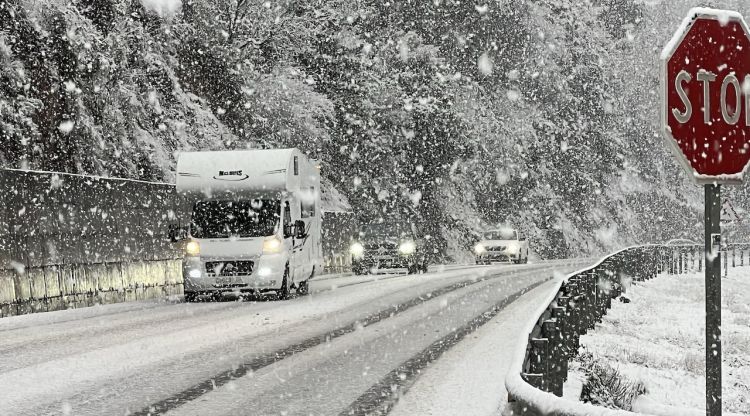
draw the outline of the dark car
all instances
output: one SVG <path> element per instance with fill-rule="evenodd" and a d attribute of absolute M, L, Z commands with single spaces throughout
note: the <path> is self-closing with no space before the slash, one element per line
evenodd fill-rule
<path fill-rule="evenodd" d="M 364 225 L 354 238 L 350 250 L 352 257 L 352 268 L 355 274 L 359 275 L 367 273 L 374 269 L 406 268 L 409 274 L 427 271 L 428 263 L 425 247 L 426 237 L 419 234 L 417 225 L 412 223 L 394 222 L 381 222 Z"/>

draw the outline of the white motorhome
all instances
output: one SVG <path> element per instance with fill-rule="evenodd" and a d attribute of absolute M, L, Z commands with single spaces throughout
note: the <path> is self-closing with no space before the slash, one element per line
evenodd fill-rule
<path fill-rule="evenodd" d="M 274 291 L 280 299 L 287 298 L 295 287 L 299 293 L 306 293 L 309 280 L 322 265 L 320 190 L 319 172 L 315 162 L 296 149 L 195 152 L 182 152 L 178 157 L 176 183 L 177 191 L 190 212 L 189 228 L 183 265 L 185 299 L 190 302 L 200 295 L 226 292 L 259 293 Z"/>

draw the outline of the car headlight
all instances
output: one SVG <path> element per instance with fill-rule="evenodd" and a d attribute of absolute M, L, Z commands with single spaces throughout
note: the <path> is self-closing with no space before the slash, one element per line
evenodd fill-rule
<path fill-rule="evenodd" d="M 474 246 L 474 250 L 477 255 L 480 255 L 487 251 L 484 245 L 480 243 L 479 243 Z"/>
<path fill-rule="evenodd" d="M 272 254 L 281 252 L 282 246 L 283 248 L 283 243 L 277 236 L 273 236 L 264 240 L 263 245 L 263 254 Z"/>
<path fill-rule="evenodd" d="M 516 243 L 509 243 L 505 250 L 508 252 L 512 252 L 514 253 L 519 250 L 520 246 Z"/>
<path fill-rule="evenodd" d="M 416 250 L 416 244 L 412 241 L 404 241 L 399 245 L 398 249 L 401 254 L 405 255 L 409 255 L 413 254 Z"/>
<path fill-rule="evenodd" d="M 187 243 L 185 247 L 185 251 L 186 255 L 191 256 L 199 256 L 200 254 L 200 244 L 196 241 L 192 240 Z"/>
<path fill-rule="evenodd" d="M 353 256 L 357 257 L 361 257 L 364 253 L 364 249 L 363 245 L 357 242 L 354 242 L 350 247 L 350 252 Z"/>

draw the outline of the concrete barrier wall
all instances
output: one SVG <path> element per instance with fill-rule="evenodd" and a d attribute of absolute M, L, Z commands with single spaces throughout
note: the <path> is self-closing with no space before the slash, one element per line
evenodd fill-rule
<path fill-rule="evenodd" d="M 169 225 L 184 222 L 173 185 L 138 181 L 44 172 L 35 172 L 0 169 L 0 295 L 0 316 L 124 301 L 182 293 L 180 250 L 168 237 Z"/>
<path fill-rule="evenodd" d="M 169 259 L 167 260 L 151 260 L 42 266 L 20 271 L 16 269 L 8 269 L 0 270 L 0 317 L 37 312 L 72 308 L 175 295 L 182 294 L 181 269 L 181 259 Z"/>

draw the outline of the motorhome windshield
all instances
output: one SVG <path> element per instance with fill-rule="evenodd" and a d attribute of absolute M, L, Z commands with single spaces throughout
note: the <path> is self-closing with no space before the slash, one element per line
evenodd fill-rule
<path fill-rule="evenodd" d="M 487 232 L 484 236 L 485 240 L 517 240 L 517 230 L 508 229 L 506 230 L 496 230 Z"/>
<path fill-rule="evenodd" d="M 280 218 L 280 202 L 276 200 L 263 200 L 257 199 L 250 201 L 201 201 L 194 204 L 191 226 L 191 235 L 196 238 L 228 238 L 233 236 L 242 237 L 257 237 L 273 235 Z"/>

